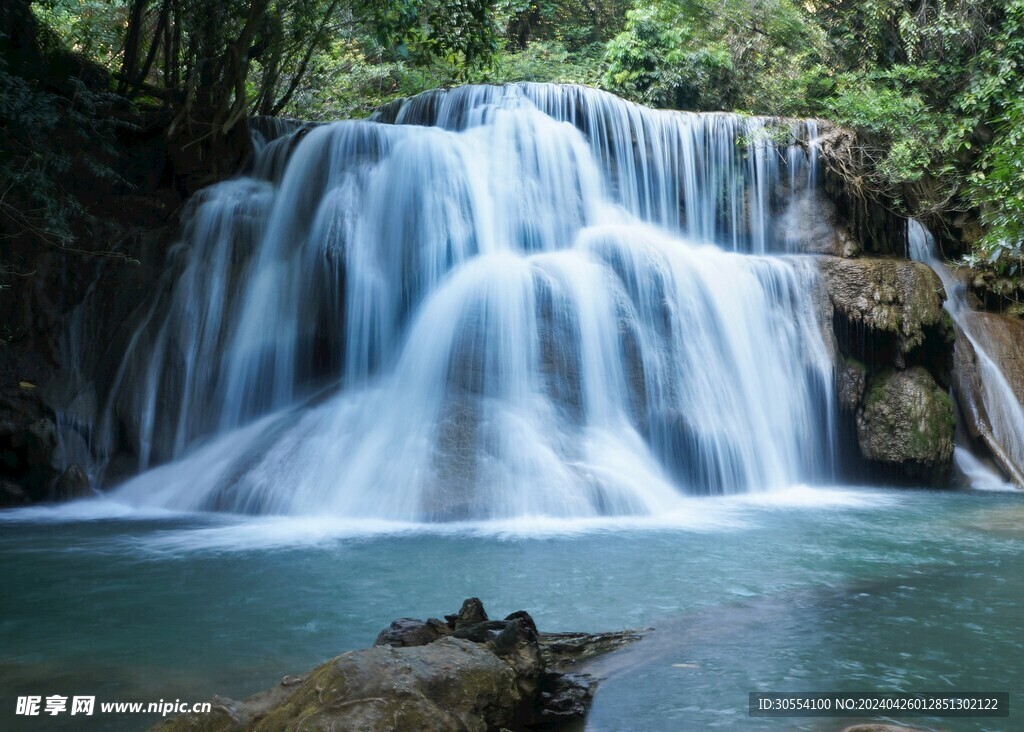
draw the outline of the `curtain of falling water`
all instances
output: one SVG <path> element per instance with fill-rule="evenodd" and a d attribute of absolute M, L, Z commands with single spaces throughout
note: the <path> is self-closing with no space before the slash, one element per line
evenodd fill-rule
<path fill-rule="evenodd" d="M 504 87 L 469 87 L 420 95 L 367 120 L 299 129 L 262 145 L 253 175 L 208 189 L 195 201 L 174 262 L 174 281 L 156 298 L 112 383 L 101 433 L 131 432 L 142 469 L 169 458 L 179 461 L 136 477 L 118 495 L 139 504 L 248 512 L 317 513 L 405 520 L 456 520 L 530 515 L 579 516 L 658 513 L 677 506 L 681 496 L 763 490 L 830 477 L 833 463 L 832 367 L 812 312 L 810 271 L 781 256 L 794 237 L 774 235 L 774 220 L 790 199 L 814 192 L 816 162 L 795 145 L 780 146 L 766 119 L 656 112 L 586 88 L 523 84 Z M 814 138 L 814 123 L 787 123 L 794 138 Z"/>

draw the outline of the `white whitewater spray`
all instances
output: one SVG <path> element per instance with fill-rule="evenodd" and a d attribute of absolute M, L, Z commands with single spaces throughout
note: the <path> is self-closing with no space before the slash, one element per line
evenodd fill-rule
<path fill-rule="evenodd" d="M 791 198 L 813 189 L 816 161 L 797 144 L 782 145 L 767 119 L 654 112 L 588 88 L 513 84 L 429 93 L 384 110 L 375 120 L 302 128 L 262 145 L 254 175 L 208 189 L 196 200 L 174 264 L 175 280 L 155 301 L 107 396 L 106 435 L 113 435 L 118 414 L 131 413 L 142 467 L 174 459 L 118 488 L 117 497 L 139 505 L 255 513 L 314 514 L 410 521 L 652 514 L 674 509 L 682 495 L 768 490 L 832 477 L 834 458 L 833 372 L 810 301 L 813 270 L 769 253 L 789 251 L 790 237 L 775 237 L 773 219 Z M 813 124 L 786 124 L 801 143 L 817 134 Z"/>

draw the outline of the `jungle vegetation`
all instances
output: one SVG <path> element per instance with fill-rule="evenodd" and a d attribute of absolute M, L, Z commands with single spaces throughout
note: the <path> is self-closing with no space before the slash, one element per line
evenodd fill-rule
<path fill-rule="evenodd" d="M 89 207 L 63 182 L 74 169 L 115 185 L 120 174 L 110 160 L 122 129 L 150 125 L 161 130 L 179 185 L 187 192 L 229 173 L 245 154 L 244 121 L 249 114 L 280 115 L 318 120 L 362 116 L 389 100 L 431 88 L 469 82 L 545 81 L 589 84 L 654 107 L 823 117 L 852 131 L 845 146 L 849 180 L 854 189 L 904 215 L 920 215 L 938 226 L 955 226 L 963 259 L 1017 277 L 1024 235 L 1024 0 L 216 0 L 8 0 L 0 15 L 0 236 L 32 235 L 65 247 L 75 239 L 74 219 Z"/>

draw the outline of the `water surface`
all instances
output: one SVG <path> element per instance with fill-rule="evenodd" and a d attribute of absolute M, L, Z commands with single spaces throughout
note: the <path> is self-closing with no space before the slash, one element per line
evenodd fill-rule
<path fill-rule="evenodd" d="M 368 646 L 393 617 L 432 617 L 454 611 L 464 597 L 480 596 L 492 617 L 527 608 L 543 630 L 603 630 L 654 627 L 647 641 L 598 662 L 593 671 L 605 676 L 587 725 L 592 730 L 688 730 L 741 728 L 838 730 L 843 720 L 749 719 L 745 710 L 749 691 L 920 691 L 1010 691 L 1012 710 L 1022 710 L 1024 619 L 1024 502 L 1018 493 L 796 489 L 730 498 L 693 499 L 680 514 L 659 519 L 524 520 L 435 527 L 312 519 L 159 514 L 143 517 L 100 503 L 0 512 L 0 685 L 4 729 L 52 729 L 54 719 L 20 720 L 12 715 L 17 694 L 96 694 L 99 700 L 206 699 L 214 693 L 242 697 L 344 651 Z M 1014 730 L 1016 713 L 1009 719 L 931 719 L 934 728 L 948 730 Z M 94 729 L 145 729 L 149 717 L 93 717 Z M 73 730 L 89 727 L 66 717 L 57 719 Z"/>

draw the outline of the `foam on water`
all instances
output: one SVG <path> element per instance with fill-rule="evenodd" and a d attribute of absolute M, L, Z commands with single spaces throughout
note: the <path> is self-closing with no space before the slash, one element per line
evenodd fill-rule
<path fill-rule="evenodd" d="M 482 537 L 510 541 L 603 534 L 629 534 L 637 532 L 729 533 L 753 529 L 774 509 L 819 511 L 886 510 L 899 501 L 899 497 L 876 489 L 798 486 L 772 491 L 729 496 L 682 498 L 671 511 L 649 516 L 602 516 L 579 518 L 560 518 L 547 515 L 522 515 L 511 518 L 481 521 L 435 522 L 396 521 L 328 516 L 244 516 L 159 510 L 138 510 L 133 505 L 110 499 L 88 500 L 0 512 L 0 522 L 41 524 L 92 521 L 133 522 L 141 529 L 120 532 L 106 541 L 90 543 L 86 549 L 108 551 L 112 548 L 134 554 L 167 556 L 213 552 L 242 552 L 329 546 L 376 538 L 409 536 Z"/>
<path fill-rule="evenodd" d="M 964 447 L 957 446 L 954 451 L 954 462 L 969 480 L 971 487 L 977 490 L 1003 492 L 1019 492 L 1019 488 L 1011 482 L 1005 481 L 999 473 L 979 459 Z"/>

